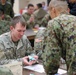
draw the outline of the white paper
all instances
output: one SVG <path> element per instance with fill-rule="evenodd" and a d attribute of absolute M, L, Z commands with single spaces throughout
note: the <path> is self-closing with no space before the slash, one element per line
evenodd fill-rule
<path fill-rule="evenodd" d="M 62 69 L 58 69 L 58 74 L 66 74 L 67 72 L 67 71 Z"/>
<path fill-rule="evenodd" d="M 43 66 L 44 65 L 38 64 L 30 66 L 24 66 L 25 69 L 27 69 L 35 71 L 41 73 L 45 72 Z"/>

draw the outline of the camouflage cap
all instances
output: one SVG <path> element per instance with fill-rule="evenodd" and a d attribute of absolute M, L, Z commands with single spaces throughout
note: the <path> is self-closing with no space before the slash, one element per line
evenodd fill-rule
<path fill-rule="evenodd" d="M 0 67 L 0 75 L 13 75 L 11 71 L 12 70 L 7 69 L 9 68 L 4 67 Z"/>

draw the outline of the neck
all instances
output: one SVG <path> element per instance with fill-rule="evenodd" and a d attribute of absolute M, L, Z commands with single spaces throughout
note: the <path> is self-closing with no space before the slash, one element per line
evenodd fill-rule
<path fill-rule="evenodd" d="M 17 39 L 16 38 L 14 35 L 13 36 L 11 32 L 11 38 L 13 42 L 17 42 L 19 40 Z"/>
<path fill-rule="evenodd" d="M 28 12 L 29 15 L 32 15 L 30 14 L 32 13 Z"/>

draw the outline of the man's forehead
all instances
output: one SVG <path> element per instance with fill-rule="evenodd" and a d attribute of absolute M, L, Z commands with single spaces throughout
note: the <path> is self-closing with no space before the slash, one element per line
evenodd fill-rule
<path fill-rule="evenodd" d="M 20 22 L 16 23 L 15 27 L 26 27 L 26 25 L 22 25 L 22 24 L 23 23 Z"/>

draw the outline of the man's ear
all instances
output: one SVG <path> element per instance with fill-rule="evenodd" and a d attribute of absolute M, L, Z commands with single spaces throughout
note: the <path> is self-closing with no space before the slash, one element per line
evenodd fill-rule
<path fill-rule="evenodd" d="M 55 8 L 52 8 L 52 10 L 55 14 L 56 12 Z"/>
<path fill-rule="evenodd" d="M 12 26 L 10 26 L 10 30 L 13 30 L 14 27 Z"/>
<path fill-rule="evenodd" d="M 67 11 L 70 12 L 70 9 L 68 7 Z"/>

